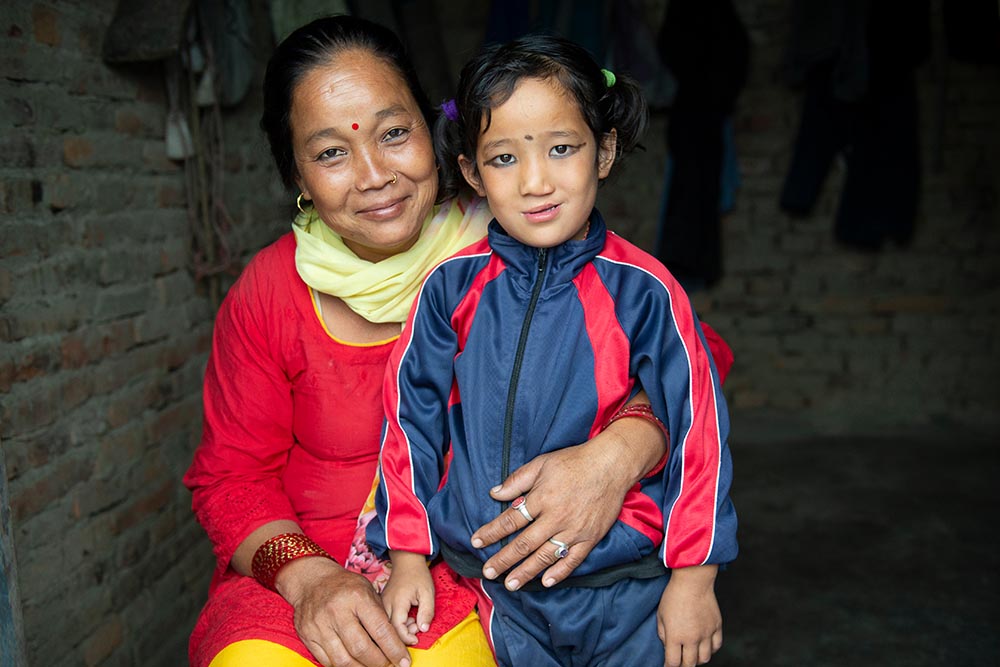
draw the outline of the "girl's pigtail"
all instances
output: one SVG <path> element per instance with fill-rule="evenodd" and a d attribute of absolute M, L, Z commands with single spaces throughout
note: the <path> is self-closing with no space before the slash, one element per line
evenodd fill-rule
<path fill-rule="evenodd" d="M 639 84 L 632 77 L 622 74 L 616 74 L 613 79 L 614 83 L 607 90 L 605 95 L 604 112 L 605 127 L 617 129 L 617 153 L 616 158 L 620 159 L 637 147 L 642 147 L 639 143 L 647 128 L 649 120 L 649 113 L 644 94 Z"/>
<path fill-rule="evenodd" d="M 439 188 L 438 201 L 441 202 L 455 197 L 468 187 L 458 165 L 458 157 L 462 152 L 462 123 L 453 99 L 445 102 L 441 105 L 441 112 L 436 119 L 433 129 L 433 142 L 439 170 Z"/>

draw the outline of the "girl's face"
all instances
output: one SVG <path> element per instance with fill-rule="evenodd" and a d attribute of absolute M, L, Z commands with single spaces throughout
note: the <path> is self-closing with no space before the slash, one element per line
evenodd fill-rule
<path fill-rule="evenodd" d="M 402 76 L 384 61 L 363 50 L 350 50 L 341 53 L 330 63 L 313 69 L 303 76 L 294 89 L 290 117 L 294 155 L 298 174 L 297 182 L 306 199 L 311 199 L 321 219 L 344 239 L 345 244 L 360 257 L 375 262 L 410 248 L 416 241 L 436 197 L 438 180 L 430 134 L 418 105 Z"/>
<path fill-rule="evenodd" d="M 556 80 L 529 78 L 519 82 L 509 100 L 492 110 L 490 124 L 480 133 L 474 163 L 462 155 L 459 160 L 464 177 L 480 195 L 487 198 L 492 212 L 509 235 L 532 247 L 553 247 L 571 239 L 583 238 L 596 198 L 598 182 L 609 174 L 615 155 L 615 132 L 605 135 L 600 147 L 573 99 Z"/>

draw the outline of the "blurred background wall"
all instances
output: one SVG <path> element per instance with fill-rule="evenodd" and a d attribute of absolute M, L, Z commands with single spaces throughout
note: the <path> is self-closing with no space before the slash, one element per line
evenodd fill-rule
<path fill-rule="evenodd" d="M 0 450 L 0 665 L 184 665 L 187 637 L 202 602 L 213 562 L 180 480 L 200 436 L 200 387 L 216 306 L 248 257 L 289 228 L 295 195 L 282 189 L 258 126 L 261 71 L 278 33 L 316 10 L 316 2 L 134 3 L 123 0 L 13 0 L 0 7 Z M 734 4 L 748 36 L 748 70 L 728 119 L 738 176 L 719 220 L 720 274 L 691 292 L 699 312 L 732 346 L 737 360 L 725 389 L 733 417 L 733 432 L 764 439 L 785 433 L 874 434 L 934 430 L 946 445 L 954 428 L 999 434 L 998 345 L 1000 310 L 1000 66 L 949 50 L 941 0 L 928 3 L 928 52 L 913 65 L 920 183 L 909 238 L 862 249 L 836 237 L 836 220 L 849 170 L 846 156 L 838 151 L 809 211 L 792 216 L 781 204 L 802 120 L 806 88 L 790 86 L 785 61 L 794 23 L 790 0 L 737 0 Z M 406 31 L 434 99 L 444 98 L 464 59 L 481 43 L 490 20 L 489 3 L 362 2 L 357 10 Z M 615 231 L 654 252 L 661 237 L 672 83 L 645 71 L 656 103 L 645 150 L 629 158 L 601 192 L 599 204 Z M 667 0 L 629 3 L 635 46 L 654 44 L 667 13 Z M 205 64 L 186 44 L 201 43 L 195 24 L 209 36 L 219 76 L 206 79 Z"/>

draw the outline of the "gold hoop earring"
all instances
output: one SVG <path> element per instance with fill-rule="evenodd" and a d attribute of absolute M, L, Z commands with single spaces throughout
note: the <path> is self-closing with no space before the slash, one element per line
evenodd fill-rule
<path fill-rule="evenodd" d="M 303 208 L 302 203 L 302 199 L 305 193 L 300 193 L 296 200 L 296 204 L 299 211 L 303 214 L 307 214 L 307 211 Z"/>
<path fill-rule="evenodd" d="M 397 174 L 394 172 L 392 172 L 392 179 L 389 183 L 393 185 L 396 184 L 397 180 Z"/>

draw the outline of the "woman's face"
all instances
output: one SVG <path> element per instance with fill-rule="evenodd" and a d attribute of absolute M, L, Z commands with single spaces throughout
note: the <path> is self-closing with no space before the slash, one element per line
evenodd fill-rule
<path fill-rule="evenodd" d="M 298 175 L 296 180 L 306 199 L 311 200 L 322 220 L 343 238 L 345 244 L 361 258 L 375 262 L 408 249 L 415 243 L 437 194 L 438 182 L 431 137 L 419 107 L 402 76 L 392 67 L 366 50 L 354 49 L 341 52 L 331 63 L 316 67 L 304 75 L 293 91 L 290 119 L 294 154 Z"/>

